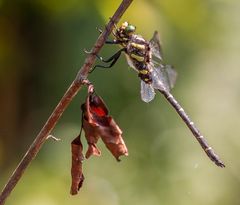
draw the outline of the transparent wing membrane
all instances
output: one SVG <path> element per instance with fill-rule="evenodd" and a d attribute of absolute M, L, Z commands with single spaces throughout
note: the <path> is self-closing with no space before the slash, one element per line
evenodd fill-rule
<path fill-rule="evenodd" d="M 165 65 L 165 69 L 168 81 L 169 88 L 172 89 L 174 86 L 176 82 L 177 77 L 177 73 L 171 65 Z"/>
<path fill-rule="evenodd" d="M 166 73 L 161 71 L 163 70 L 160 69 L 160 67 L 158 68 L 154 68 L 151 73 L 152 81 L 152 85 L 154 89 L 156 89 L 163 90 L 168 89 L 168 85 L 165 79 L 166 79 L 164 75 L 162 75 Z"/>
<path fill-rule="evenodd" d="M 169 65 L 163 65 L 156 63 L 155 64 L 151 63 L 151 70 L 152 84 L 153 88 L 161 90 L 165 90 L 170 91 L 170 89 L 172 89 L 176 81 L 177 74 L 175 70 Z"/>
<path fill-rule="evenodd" d="M 149 43 L 150 43 L 150 48 L 152 52 L 153 57 L 155 57 L 156 58 L 151 60 L 151 65 L 152 74 L 151 72 L 153 83 L 152 82 L 153 88 L 161 90 L 166 89 L 164 90 L 170 91 L 170 89 L 172 89 L 176 81 L 177 75 L 176 71 L 169 65 L 163 65 L 162 63 L 163 59 L 162 56 L 162 52 L 159 35 L 157 31 L 155 31 L 152 38 Z"/>
<path fill-rule="evenodd" d="M 160 38 L 158 33 L 159 32 L 155 31 L 153 36 L 149 43 L 150 43 L 150 48 L 152 52 L 153 55 L 157 58 L 162 61 L 163 60 L 162 57 L 162 51 L 160 42 Z"/>
<path fill-rule="evenodd" d="M 141 81 L 141 98 L 143 101 L 148 103 L 149 102 L 153 100 L 155 96 L 155 92 L 154 89 L 151 84 L 148 84 L 143 81 Z"/>

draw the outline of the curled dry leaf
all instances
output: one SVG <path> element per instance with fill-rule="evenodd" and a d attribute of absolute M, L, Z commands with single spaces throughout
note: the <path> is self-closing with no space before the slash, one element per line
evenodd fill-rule
<path fill-rule="evenodd" d="M 82 186 L 84 179 L 84 177 L 82 171 L 82 162 L 84 158 L 82 151 L 83 149 L 82 144 L 80 140 L 80 136 L 79 136 L 73 140 L 71 144 L 72 160 L 71 174 L 72 178 L 72 183 L 70 192 L 72 195 L 76 195 Z"/>
<path fill-rule="evenodd" d="M 85 103 L 81 106 L 82 112 L 82 127 L 85 132 L 85 136 L 88 143 L 88 149 L 86 153 L 86 158 L 88 158 L 92 155 L 100 156 L 101 154 L 100 150 L 98 149 L 96 145 L 100 137 L 102 139 L 106 146 L 115 158 L 119 161 L 119 157 L 122 155 L 128 155 L 128 151 L 126 146 L 122 138 L 122 131 L 116 123 L 111 116 L 108 115 L 108 110 L 102 98 L 94 94 L 93 87 L 92 85 L 89 85 L 88 90 L 88 96 Z M 84 158 L 82 153 L 83 147 L 80 138 L 81 132 L 80 130 L 80 135 L 72 141 L 71 145 L 72 151 L 72 166 L 71 170 L 72 180 L 71 191 L 69 192 L 73 195 L 77 194 L 79 190 L 82 186 L 84 179 L 82 171 L 82 162 Z"/>
<path fill-rule="evenodd" d="M 119 157 L 122 155 L 128 155 L 128 151 L 126 146 L 122 138 L 122 132 L 121 130 L 111 116 L 108 115 L 108 110 L 102 98 L 93 93 L 93 86 L 89 86 L 88 91 L 88 96 L 85 104 L 82 105 L 83 117 L 83 129 L 85 132 L 85 136 L 87 140 L 89 147 L 86 154 L 86 158 L 88 158 L 92 155 L 96 155 L 98 156 L 101 154 L 99 149 L 97 148 L 96 144 L 100 136 L 106 146 L 117 160 L 119 161 Z"/>

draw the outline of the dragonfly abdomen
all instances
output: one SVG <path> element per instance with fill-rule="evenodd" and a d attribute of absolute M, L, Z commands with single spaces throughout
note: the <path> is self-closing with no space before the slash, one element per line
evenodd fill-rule
<path fill-rule="evenodd" d="M 150 71 L 148 67 L 148 64 L 141 62 L 135 62 L 135 66 L 138 72 L 138 77 L 145 82 L 145 83 L 150 84 L 152 83 L 152 79 L 150 75 Z"/>

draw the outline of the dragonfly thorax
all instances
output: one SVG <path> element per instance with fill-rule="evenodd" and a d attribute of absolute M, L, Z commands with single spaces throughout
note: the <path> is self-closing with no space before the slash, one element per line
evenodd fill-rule
<path fill-rule="evenodd" d="M 149 64 L 152 56 L 151 53 L 149 42 L 147 41 L 139 35 L 134 35 L 136 34 L 132 35 L 128 42 L 125 46 L 123 45 L 126 49 L 127 59 L 129 64 L 132 68 L 138 72 L 138 75 L 141 79 L 142 80 L 147 83 L 151 83 L 152 81 L 150 74 L 150 69 Z"/>

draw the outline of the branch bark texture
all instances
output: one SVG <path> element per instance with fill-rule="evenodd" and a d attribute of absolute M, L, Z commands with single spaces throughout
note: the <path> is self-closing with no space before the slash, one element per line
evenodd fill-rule
<path fill-rule="evenodd" d="M 38 153 L 42 146 L 53 129 L 57 123 L 63 113 L 75 96 L 81 88 L 83 84 L 87 82 L 86 80 L 89 72 L 96 59 L 96 54 L 100 51 L 111 32 L 115 24 L 117 24 L 119 20 L 126 10 L 134 0 L 123 0 L 119 7 L 111 18 L 102 34 L 98 38 L 91 51 L 91 53 L 86 59 L 83 65 L 79 71 L 75 79 L 67 90 L 62 98 L 58 104 L 55 108 L 45 124 L 37 136 L 16 168 L 3 189 L 0 196 L 0 205 L 3 205 L 10 194 L 21 178 L 24 172 L 28 166 Z"/>

